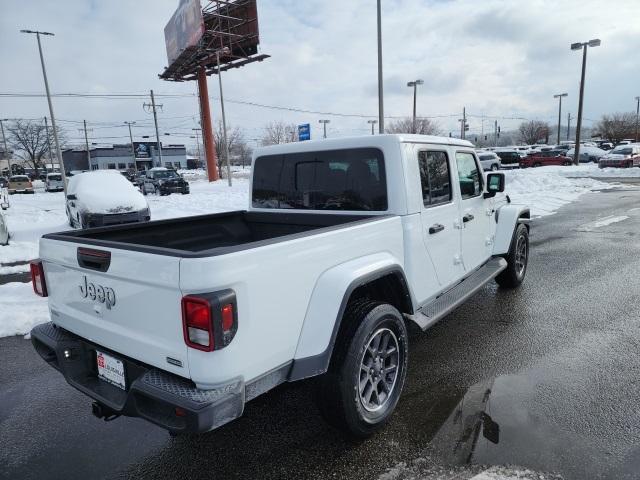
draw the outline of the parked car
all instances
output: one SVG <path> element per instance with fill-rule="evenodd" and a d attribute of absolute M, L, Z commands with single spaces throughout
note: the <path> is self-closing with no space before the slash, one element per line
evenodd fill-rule
<path fill-rule="evenodd" d="M 500 159 L 502 168 L 519 168 L 519 163 L 522 157 L 522 156 L 518 151 L 514 150 L 498 150 L 494 152 Z"/>
<path fill-rule="evenodd" d="M 8 193 L 11 194 L 21 193 L 34 194 L 34 189 L 32 183 L 30 179 L 27 175 L 14 175 L 9 178 L 8 187 Z"/>
<path fill-rule="evenodd" d="M 58 173 L 50 173 L 46 175 L 45 182 L 45 191 L 49 192 L 64 191 L 64 182 L 62 176 L 62 174 Z"/>
<path fill-rule="evenodd" d="M 120 224 L 150 221 L 150 212 L 148 204 L 140 192 L 125 178 L 117 170 L 98 170 L 78 174 L 69 179 L 66 201 L 66 211 L 70 226 L 76 228 L 87 228 Z"/>
<path fill-rule="evenodd" d="M 142 194 L 154 193 L 160 195 L 168 195 L 172 193 L 190 194 L 190 190 L 189 183 L 180 176 L 175 170 L 162 167 L 158 167 L 147 170 L 142 187 Z"/>
<path fill-rule="evenodd" d="M 573 161 L 560 150 L 551 150 L 547 151 L 535 152 L 520 160 L 520 167 L 524 168 L 546 166 L 571 165 Z"/>
<path fill-rule="evenodd" d="M 629 144 L 617 147 L 610 151 L 600 158 L 599 163 L 598 161 L 599 168 L 614 167 L 627 168 L 640 166 L 640 145 L 636 144 Z"/>
<path fill-rule="evenodd" d="M 477 152 L 480 162 L 484 171 L 496 171 L 500 169 L 501 165 L 501 157 L 494 152 L 485 151 Z"/>
<path fill-rule="evenodd" d="M 360 438 L 371 435 L 390 419 L 404 386 L 409 350 L 407 322 L 425 331 L 494 279 L 504 288 L 516 288 L 525 278 L 529 256 L 529 208 L 509 202 L 503 192 L 504 172 L 483 173 L 470 141 L 435 136 L 370 135 L 362 137 L 299 142 L 256 149 L 247 210 L 164 220 L 140 225 L 43 235 L 40 241 L 40 260 L 31 264 L 33 283 L 39 296 L 48 296 L 52 320 L 33 329 L 30 336 L 38 354 L 64 375 L 67 382 L 93 399 L 93 412 L 99 419 L 122 415 L 145 418 L 175 434 L 210 431 L 241 416 L 247 402 L 281 384 L 317 376 L 320 411 L 329 422 Z M 510 299 L 498 294 L 491 302 Z"/>
<path fill-rule="evenodd" d="M 1 176 L 0 177 L 0 188 L 7 188 L 8 186 L 8 181 L 7 177 Z"/>
<path fill-rule="evenodd" d="M 580 146 L 580 156 L 579 163 L 594 162 L 598 162 L 600 158 L 604 156 L 607 152 L 604 150 L 597 147 L 587 146 Z M 572 148 L 566 152 L 566 156 L 572 159 L 575 157 L 575 148 Z"/>

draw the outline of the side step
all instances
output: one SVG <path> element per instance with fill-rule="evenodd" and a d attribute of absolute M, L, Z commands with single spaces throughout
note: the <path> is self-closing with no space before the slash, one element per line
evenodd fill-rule
<path fill-rule="evenodd" d="M 487 283 L 493 279 L 503 270 L 507 267 L 507 263 L 505 259 L 500 257 L 494 257 L 458 284 L 435 299 L 421 307 L 415 315 L 407 315 L 407 318 L 411 319 L 424 330 L 428 329 L 460 305 L 479 290 Z"/>

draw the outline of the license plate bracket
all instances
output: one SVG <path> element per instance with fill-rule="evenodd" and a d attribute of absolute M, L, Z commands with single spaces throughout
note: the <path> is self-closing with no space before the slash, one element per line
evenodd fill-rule
<path fill-rule="evenodd" d="M 98 373 L 98 377 L 102 380 L 123 390 L 126 390 L 126 381 L 124 363 L 120 360 L 112 356 L 98 350 L 96 350 L 96 362 Z"/>

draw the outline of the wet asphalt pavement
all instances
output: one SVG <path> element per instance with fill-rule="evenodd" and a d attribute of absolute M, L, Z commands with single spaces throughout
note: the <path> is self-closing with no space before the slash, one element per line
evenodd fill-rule
<path fill-rule="evenodd" d="M 410 365 L 405 390 L 391 423 L 379 434 L 364 442 L 349 442 L 323 422 L 313 402 L 313 382 L 285 385 L 247 404 L 243 418 L 206 435 L 172 438 L 164 431 L 141 420 L 122 418 L 108 424 L 91 416 L 90 400 L 66 384 L 60 375 L 41 361 L 27 340 L 17 337 L 0 339 L 0 478 L 325 478 L 374 479 L 387 472 L 390 479 L 440 472 L 438 478 L 468 478 L 485 465 L 517 465 L 535 470 L 560 473 L 565 479 L 638 478 L 640 472 L 640 227 L 640 186 L 588 194 L 553 215 L 534 221 L 528 277 L 520 290 L 501 291 L 492 283 L 427 333 L 413 332 L 410 337 Z M 613 223 L 596 221 L 609 216 L 629 217 Z"/>

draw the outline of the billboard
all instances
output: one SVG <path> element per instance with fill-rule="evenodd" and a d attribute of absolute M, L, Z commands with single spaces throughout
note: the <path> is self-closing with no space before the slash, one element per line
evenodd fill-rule
<path fill-rule="evenodd" d="M 204 30 L 204 22 L 201 9 L 200 0 L 180 0 L 179 6 L 164 29 L 168 63 L 169 67 L 176 60 L 187 47 L 196 46 L 202 37 Z"/>

